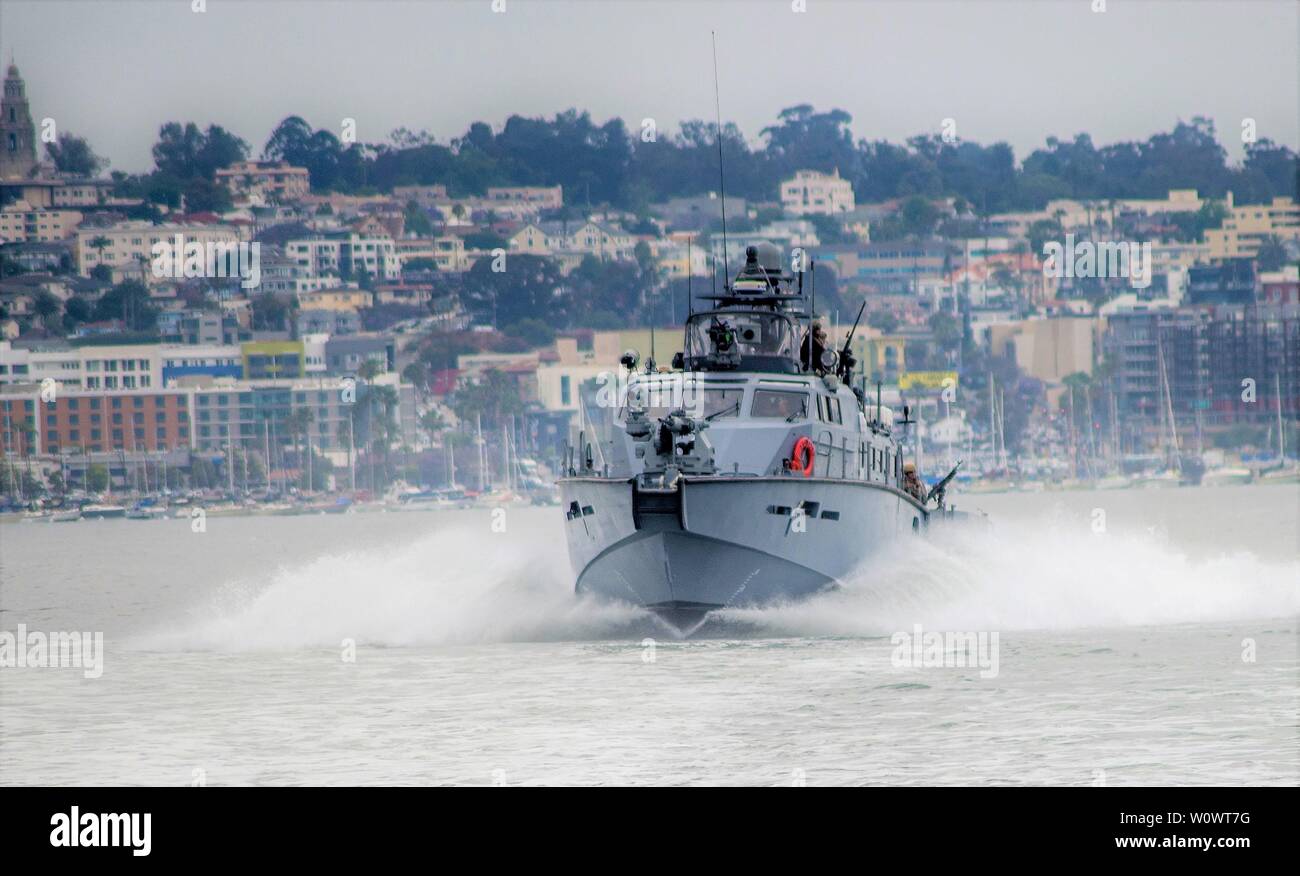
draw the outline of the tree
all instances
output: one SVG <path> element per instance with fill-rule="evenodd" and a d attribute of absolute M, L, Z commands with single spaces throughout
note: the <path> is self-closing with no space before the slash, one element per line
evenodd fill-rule
<path fill-rule="evenodd" d="M 429 437 L 431 444 L 438 444 L 443 434 L 448 429 L 448 424 L 440 411 L 434 407 L 422 414 L 419 420 L 420 427 Z"/>
<path fill-rule="evenodd" d="M 1031 253 L 1039 259 L 1044 258 L 1044 247 L 1048 241 L 1063 241 L 1064 232 L 1058 220 L 1039 220 L 1032 223 L 1029 227 L 1027 233 Z"/>
<path fill-rule="evenodd" d="M 475 232 L 465 235 L 464 241 L 466 248 L 471 249 L 490 251 L 496 249 L 505 249 L 508 245 L 508 241 L 500 235 L 491 231 Z"/>
<path fill-rule="evenodd" d="M 107 247 L 111 245 L 111 241 L 102 235 L 96 235 L 89 243 L 90 247 L 96 250 L 98 258 L 98 266 L 108 267 L 104 264 L 103 257 L 103 252 Z"/>
<path fill-rule="evenodd" d="M 516 381 L 507 375 L 495 369 L 485 370 L 477 382 L 460 387 L 455 393 L 451 402 L 452 408 L 462 422 L 473 422 L 476 416 L 481 418 L 484 428 L 497 429 L 510 417 L 524 412 Z"/>
<path fill-rule="evenodd" d="M 955 317 L 946 312 L 939 312 L 931 315 L 928 320 L 929 327 L 934 335 L 937 345 L 942 349 L 955 349 L 962 337 L 962 330 L 961 325 Z"/>
<path fill-rule="evenodd" d="M 185 206 L 187 211 L 194 212 L 211 212 L 220 214 L 232 210 L 233 204 L 229 190 L 225 186 L 210 180 L 200 178 L 193 180 L 184 187 Z"/>
<path fill-rule="evenodd" d="M 567 306 L 562 294 L 562 278 L 556 265 L 550 260 L 535 255 L 507 255 L 504 271 L 494 271 L 494 258 L 480 258 L 464 276 L 462 296 L 465 305 L 479 322 L 494 325 L 510 325 L 528 317 L 544 319 L 555 328 L 567 325 Z"/>
<path fill-rule="evenodd" d="M 368 163 L 360 144 L 351 144 L 348 150 L 344 150 L 339 140 L 330 132 L 323 129 L 313 131 L 310 125 L 299 116 L 291 116 L 284 119 L 272 133 L 263 150 L 263 156 L 268 159 L 285 161 L 292 165 L 307 168 L 312 189 L 354 188 L 364 183 L 367 173 Z"/>
<path fill-rule="evenodd" d="M 420 257 L 403 262 L 402 268 L 403 273 L 413 273 L 431 271 L 437 271 L 438 267 L 435 259 L 424 257 Z"/>
<path fill-rule="evenodd" d="M 56 142 L 46 143 L 46 152 L 58 172 L 86 177 L 95 177 L 107 164 L 107 160 L 94 153 L 86 139 L 65 131 L 59 135 Z"/>
<path fill-rule="evenodd" d="M 642 312 L 654 283 L 654 276 L 639 264 L 598 259 L 588 255 L 568 276 L 566 286 L 573 324 L 591 328 L 625 326 L 644 321 Z M 610 314 L 615 315 L 614 325 L 610 326 L 606 317 Z M 562 326 L 552 319 L 551 324 L 557 327 Z"/>
<path fill-rule="evenodd" d="M 109 481 L 109 472 L 105 465 L 98 463 L 92 463 L 86 471 L 86 489 L 90 492 L 98 493 L 107 489 Z"/>
<path fill-rule="evenodd" d="M 508 326 L 504 330 L 504 334 L 522 339 L 530 349 L 548 347 L 554 343 L 556 334 L 553 328 L 541 320 L 533 318 L 527 318 Z"/>
<path fill-rule="evenodd" d="M 85 299 L 78 296 L 73 296 L 64 303 L 63 325 L 66 331 L 71 332 L 79 325 L 92 319 L 92 307 Z"/>
<path fill-rule="evenodd" d="M 259 295 L 252 302 L 252 322 L 254 330 L 263 331 L 282 331 L 287 329 L 291 308 L 291 304 L 281 297 L 273 294 Z"/>
<path fill-rule="evenodd" d="M 434 235 L 435 229 L 427 213 L 414 201 L 410 201 L 406 206 L 404 214 L 404 226 L 406 231 L 421 237 L 430 237 Z"/>
<path fill-rule="evenodd" d="M 904 234 L 922 237 L 928 236 L 932 231 L 939 217 L 938 211 L 928 199 L 914 195 L 904 202 L 900 211 L 900 220 Z"/>
<path fill-rule="evenodd" d="M 408 364 L 401 372 L 402 380 L 412 385 L 422 394 L 428 392 L 430 381 L 430 375 L 428 365 L 419 359 Z"/>
<path fill-rule="evenodd" d="M 96 302 L 93 314 L 96 321 L 121 319 L 127 331 L 152 332 L 156 327 L 159 310 L 152 302 L 147 288 L 138 281 L 131 280 L 115 285 Z"/>
<path fill-rule="evenodd" d="M 157 173 L 187 182 L 197 178 L 212 180 L 217 170 L 248 158 L 249 148 L 246 142 L 217 125 L 211 125 L 203 132 L 192 122 L 183 125 L 170 121 L 162 126 L 152 152 Z"/>
<path fill-rule="evenodd" d="M 1256 257 L 1260 271 L 1279 271 L 1287 261 L 1288 253 L 1281 239 L 1273 234 L 1261 241 Z"/>
<path fill-rule="evenodd" d="M 868 325 L 881 331 L 885 334 L 891 334 L 896 330 L 899 324 L 899 318 L 891 311 L 880 310 L 872 313 L 868 316 L 867 321 Z"/>
<path fill-rule="evenodd" d="M 35 314 L 40 321 L 43 328 L 49 329 L 53 318 L 62 312 L 62 301 L 46 290 L 40 290 L 36 295 L 33 307 Z"/>

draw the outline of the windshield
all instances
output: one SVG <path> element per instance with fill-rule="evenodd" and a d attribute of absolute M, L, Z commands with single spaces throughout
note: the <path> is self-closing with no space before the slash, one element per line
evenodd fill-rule
<path fill-rule="evenodd" d="M 755 390 L 750 415 L 755 418 L 776 418 L 791 419 L 807 415 L 807 394 L 789 391 L 765 390 Z"/>
<path fill-rule="evenodd" d="M 778 313 L 735 311 L 693 316 L 688 327 L 686 356 L 691 357 L 706 357 L 715 353 L 727 353 L 734 349 L 741 357 L 795 357 L 794 330 L 788 318 Z"/>

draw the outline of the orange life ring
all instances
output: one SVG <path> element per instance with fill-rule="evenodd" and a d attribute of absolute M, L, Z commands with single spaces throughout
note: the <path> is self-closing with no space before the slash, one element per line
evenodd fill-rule
<path fill-rule="evenodd" d="M 808 437 L 802 436 L 796 442 L 793 449 L 791 464 L 792 470 L 800 472 L 804 477 L 810 477 L 813 473 L 816 451 L 813 443 Z"/>

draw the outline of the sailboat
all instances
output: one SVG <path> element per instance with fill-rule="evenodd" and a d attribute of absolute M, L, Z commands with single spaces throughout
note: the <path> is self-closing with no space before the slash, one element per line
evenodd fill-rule
<path fill-rule="evenodd" d="M 1266 470 L 1261 470 L 1259 483 L 1272 485 L 1300 483 L 1300 461 L 1292 461 L 1288 464 L 1286 456 L 1285 427 L 1282 411 L 1282 399 L 1280 385 L 1280 375 L 1275 374 L 1275 392 L 1277 421 L 1276 425 L 1278 440 L 1278 464 Z"/>
<path fill-rule="evenodd" d="M 1167 430 L 1166 450 L 1168 459 L 1165 469 L 1138 479 L 1138 485 L 1144 488 L 1160 488 L 1181 486 L 1182 480 L 1182 462 L 1172 405 L 1172 401 L 1162 346 L 1158 344 L 1157 348 L 1161 391 L 1163 396 L 1162 419 Z"/>
<path fill-rule="evenodd" d="M 1126 489 L 1132 485 L 1132 480 L 1122 473 L 1121 460 L 1122 456 L 1119 436 L 1118 419 L 1118 406 L 1115 394 L 1110 392 L 1110 420 L 1111 440 L 1109 472 L 1098 479 L 1096 483 L 1096 490 L 1107 490 Z"/>

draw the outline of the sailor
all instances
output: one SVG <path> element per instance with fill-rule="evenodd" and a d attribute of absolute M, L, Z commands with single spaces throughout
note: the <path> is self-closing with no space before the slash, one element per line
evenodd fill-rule
<path fill-rule="evenodd" d="M 904 466 L 904 471 L 903 486 L 904 490 L 920 502 L 924 502 L 925 492 L 924 486 L 921 482 L 917 474 L 915 463 L 907 462 Z"/>
<path fill-rule="evenodd" d="M 823 353 L 826 348 L 827 334 L 820 321 L 813 324 L 811 336 L 806 334 L 801 349 L 801 362 L 810 363 L 813 370 L 820 374 L 824 373 L 825 369 L 821 361 Z M 811 342 L 811 352 L 809 348 Z"/>

